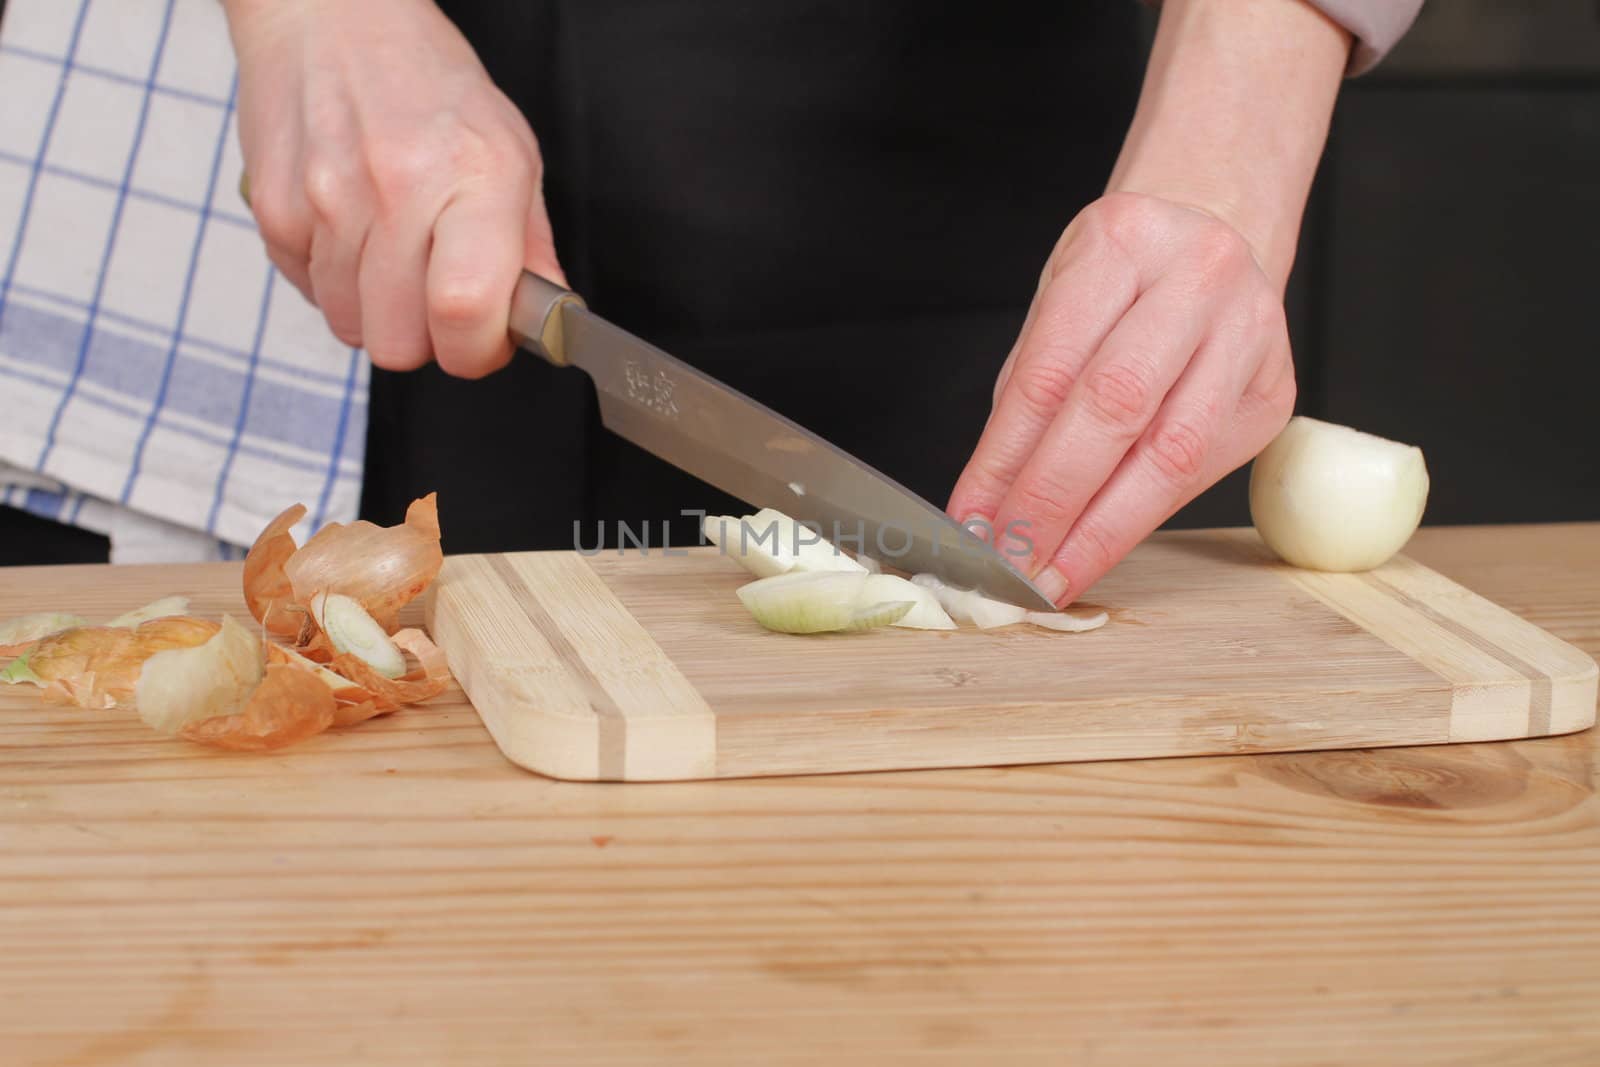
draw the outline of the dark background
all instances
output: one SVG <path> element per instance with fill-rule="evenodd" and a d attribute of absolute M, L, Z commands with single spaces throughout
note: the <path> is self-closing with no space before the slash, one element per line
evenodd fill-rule
<path fill-rule="evenodd" d="M 1406 38 L 1374 72 L 1346 82 L 1337 107 L 1328 147 L 1309 205 L 1287 307 L 1300 387 L 1299 411 L 1421 445 L 1433 477 L 1426 523 L 1600 520 L 1600 188 L 1600 4 L 1592 0 L 1431 0 Z M 1246 474 L 1240 471 L 1178 515 L 1175 525 L 1247 523 Z"/>

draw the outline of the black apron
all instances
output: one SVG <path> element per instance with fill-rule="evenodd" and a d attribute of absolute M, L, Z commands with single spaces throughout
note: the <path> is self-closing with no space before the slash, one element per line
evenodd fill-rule
<path fill-rule="evenodd" d="M 1068 220 L 1102 190 L 1135 103 L 1144 45 L 1136 0 L 1047 0 L 981 5 L 905 0 L 774 0 L 747 4 L 723 0 L 443 0 L 442 6 L 477 48 L 492 76 L 527 114 L 545 153 L 547 195 L 560 255 L 571 282 L 600 314 L 739 388 L 943 505 L 987 418 L 993 379 L 1015 336 L 1046 256 Z M 507 369 L 479 382 L 454 381 L 436 370 L 373 376 L 363 515 L 378 522 L 398 522 L 411 497 L 438 489 L 447 551 L 571 547 L 578 521 L 590 546 L 601 523 L 614 544 L 615 521 L 649 522 L 652 539 L 685 509 L 732 510 L 736 502 L 603 430 L 587 376 L 520 354 Z M 673 544 L 694 543 L 693 520 L 675 519 Z"/>

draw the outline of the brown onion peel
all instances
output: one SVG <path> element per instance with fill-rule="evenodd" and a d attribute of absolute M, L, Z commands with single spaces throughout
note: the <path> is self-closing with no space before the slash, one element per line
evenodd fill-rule
<path fill-rule="evenodd" d="M 218 623 L 186 616 L 156 618 L 133 629 L 105 627 L 78 627 L 41 640 L 28 654 L 26 666 L 35 684 L 45 687 L 45 700 L 95 710 L 105 710 L 132 701 L 143 663 L 151 656 L 161 651 L 192 648 L 205 643 L 221 629 Z"/>
<path fill-rule="evenodd" d="M 293 638 L 300 636 L 305 614 L 303 606 L 295 604 L 291 584 L 284 570 L 284 564 L 298 549 L 290 530 L 307 514 L 304 504 L 295 504 L 282 512 L 264 529 L 247 554 L 243 571 L 243 596 L 252 615 L 268 633 Z"/>
<path fill-rule="evenodd" d="M 318 593 L 339 593 L 357 600 L 387 633 L 397 629 L 399 610 L 433 582 L 443 562 L 435 493 L 431 493 L 411 503 L 404 523 L 387 529 L 362 520 L 326 526 L 283 563 L 283 570 L 289 581 L 294 604 L 304 609 Z"/>
<path fill-rule="evenodd" d="M 263 680 L 251 692 L 238 712 L 208 718 L 186 724 L 178 733 L 186 739 L 220 748 L 243 751 L 261 751 L 283 748 L 325 731 L 335 722 L 335 701 L 333 691 L 313 674 L 293 666 L 274 664 L 267 667 Z"/>

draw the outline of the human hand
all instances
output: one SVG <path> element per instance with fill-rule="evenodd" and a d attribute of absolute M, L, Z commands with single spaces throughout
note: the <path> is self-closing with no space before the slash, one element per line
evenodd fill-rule
<path fill-rule="evenodd" d="M 345 343 L 366 348 L 376 365 L 393 370 L 413 370 L 434 358 L 447 373 L 470 378 L 488 374 L 511 359 L 508 319 L 514 285 L 524 267 L 564 284 L 541 191 L 542 162 L 535 136 L 519 110 L 495 87 L 467 41 L 430 0 L 225 0 L 240 67 L 239 116 L 251 205 L 273 262 L 323 313 L 332 331 Z"/>
<path fill-rule="evenodd" d="M 1280 290 L 1263 272 L 1241 232 L 1213 215 L 1165 198 L 1115 192 L 1090 205 L 1069 225 L 1051 256 L 1016 344 L 999 373 L 990 420 L 950 500 L 949 514 L 963 521 L 981 518 L 999 547 L 1059 605 L 1079 595 L 1181 506 L 1265 447 L 1289 419 L 1295 398 L 1295 382 Z"/>

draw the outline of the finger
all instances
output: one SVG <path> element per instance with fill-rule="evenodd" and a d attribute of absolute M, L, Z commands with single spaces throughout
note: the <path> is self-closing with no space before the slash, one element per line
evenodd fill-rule
<path fill-rule="evenodd" d="M 315 221 L 307 266 L 313 297 L 335 335 L 346 344 L 360 347 L 363 342 L 358 269 L 373 217 L 374 200 L 369 183 L 351 159 L 327 152 L 320 157 L 308 159 L 305 170 L 304 194 Z"/>
<path fill-rule="evenodd" d="M 1064 252 L 1060 271 L 1035 302 L 1037 311 L 1018 340 L 1007 377 L 984 431 L 950 498 L 948 512 L 962 522 L 976 517 L 992 523 L 1013 482 L 1051 423 L 1081 371 L 1138 296 L 1139 282 L 1136 271 L 1107 241 L 1085 240 Z"/>
<path fill-rule="evenodd" d="M 360 264 L 359 285 L 363 342 L 374 364 L 388 370 L 402 371 L 420 368 L 432 358 L 426 295 L 430 235 L 427 225 L 415 215 L 402 214 L 376 223 L 370 232 Z"/>
<path fill-rule="evenodd" d="M 527 224 L 525 234 L 525 253 L 523 267 L 564 287 L 570 286 L 556 254 L 553 231 L 543 194 L 541 177 L 527 215 Z"/>
<path fill-rule="evenodd" d="M 253 180 L 249 207 L 255 219 L 269 258 L 278 271 L 299 290 L 308 301 L 314 301 L 308 264 L 315 220 L 300 183 L 290 179 L 288 172 L 276 171 Z"/>
<path fill-rule="evenodd" d="M 514 183 L 498 186 L 486 182 L 462 187 L 446 205 L 434 225 L 426 281 L 428 327 L 436 360 L 447 373 L 466 378 L 479 378 L 503 366 L 510 359 L 509 318 L 512 295 L 524 263 L 529 194 L 525 184 L 519 192 Z"/>
<path fill-rule="evenodd" d="M 1145 430 L 1204 338 L 1209 305 L 1197 302 L 1190 286 L 1169 276 L 1145 293 L 1118 323 L 1088 363 L 1007 492 L 995 516 L 996 539 L 1026 573 L 1034 574 L 1054 556 L 1076 519 Z M 1039 575 L 1041 589 L 1054 599 L 1063 591 L 1054 587 L 1055 575 Z"/>
<path fill-rule="evenodd" d="M 314 300 L 335 336 L 349 346 L 360 347 L 364 344 L 358 274 L 367 232 L 346 228 L 336 231 L 320 224 L 314 233 L 308 269 Z"/>
<path fill-rule="evenodd" d="M 1262 358 L 1238 360 L 1240 337 L 1225 330 L 1206 340 L 1148 428 L 1079 517 L 1045 572 L 1060 577 L 1040 583 L 1066 590 L 1058 604 L 1082 595 L 1140 542 L 1198 494 L 1255 455 L 1281 427 L 1275 405 L 1241 404 L 1244 381 L 1254 374 Z M 1292 381 L 1292 368 L 1286 350 L 1272 358 L 1287 367 Z M 1257 350 L 1270 350 L 1271 342 L 1256 341 Z M 1292 385 L 1287 394 L 1292 407 Z"/>

